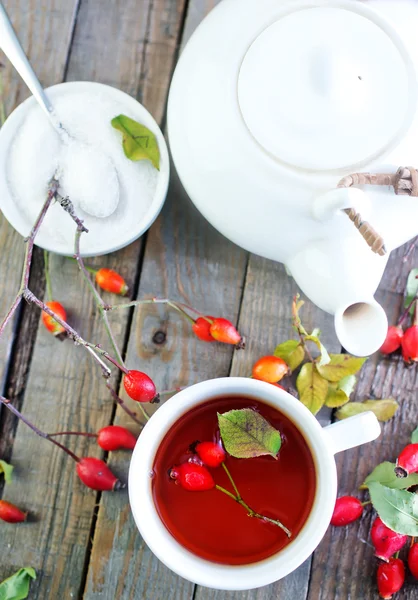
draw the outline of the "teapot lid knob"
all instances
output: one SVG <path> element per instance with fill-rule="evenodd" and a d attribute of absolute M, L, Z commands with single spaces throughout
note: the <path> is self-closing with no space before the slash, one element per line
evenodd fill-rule
<path fill-rule="evenodd" d="M 417 92 L 415 73 L 409 56 L 395 30 L 374 11 L 364 9 L 356 3 L 339 3 L 315 6 L 294 2 L 291 11 L 283 15 L 260 33 L 248 48 L 241 65 L 238 81 L 238 100 L 243 119 L 251 134 L 263 149 L 280 161 L 295 168 L 314 171 L 353 170 L 377 158 L 397 144 L 408 129 L 414 117 Z"/>

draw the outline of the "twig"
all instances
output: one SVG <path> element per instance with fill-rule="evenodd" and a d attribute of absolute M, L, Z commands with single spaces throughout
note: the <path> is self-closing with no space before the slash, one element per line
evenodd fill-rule
<path fill-rule="evenodd" d="M 109 382 L 107 380 L 106 385 L 110 392 L 115 402 L 133 419 L 136 423 L 142 427 L 143 423 L 139 420 L 134 412 L 130 410 L 123 400 L 119 396 Z M 142 406 L 141 403 L 137 403 L 147 421 L 148 420 L 151 419 Z"/>
<path fill-rule="evenodd" d="M 128 303 L 119 304 L 111 305 L 105 305 L 105 310 L 110 311 L 120 309 L 125 309 L 142 305 L 151 304 L 166 304 L 176 310 L 191 322 L 193 323 L 196 321 L 184 310 L 183 310 L 179 304 L 167 298 L 154 298 L 150 299 L 140 300 L 135 300 Z"/>
<path fill-rule="evenodd" d="M 70 216 L 77 225 L 77 228 L 84 232 L 88 233 L 88 229 L 84 226 L 84 222 L 76 215 L 73 204 L 69 198 L 70 197 L 63 197 L 57 193 L 56 196 L 56 200 L 61 206 Z"/>
<path fill-rule="evenodd" d="M 52 443 L 60 448 L 74 460 L 78 463 L 80 461 L 79 457 L 66 447 L 50 437 L 48 434 L 40 430 L 25 417 L 23 415 L 20 411 L 13 406 L 9 400 L 2 396 L 0 396 L 0 402 L 10 411 L 33 431 L 39 436 L 50 441 Z"/>
<path fill-rule="evenodd" d="M 52 289 L 50 273 L 49 268 L 49 255 L 48 251 L 44 250 L 44 268 L 46 284 L 47 300 L 51 302 L 53 298 L 52 293 Z"/>

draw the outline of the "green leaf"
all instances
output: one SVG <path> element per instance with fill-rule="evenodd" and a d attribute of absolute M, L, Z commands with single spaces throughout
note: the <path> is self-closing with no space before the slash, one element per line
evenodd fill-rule
<path fill-rule="evenodd" d="M 344 391 L 337 388 L 336 384 L 329 384 L 328 393 L 325 402 L 325 406 L 332 408 L 338 408 L 346 404 L 349 400 L 349 398 Z"/>
<path fill-rule="evenodd" d="M 411 436 L 411 443 L 418 443 L 418 426 L 413 432 Z"/>
<path fill-rule="evenodd" d="M 12 576 L 0 583 L 0 600 L 23 600 L 27 598 L 29 593 L 29 588 L 31 579 L 36 579 L 36 573 L 34 569 L 30 567 L 26 567 L 20 569 Z"/>
<path fill-rule="evenodd" d="M 399 406 L 397 402 L 393 399 L 384 399 L 382 400 L 368 400 L 360 403 L 358 402 L 353 402 L 349 403 L 337 410 L 336 415 L 337 419 L 344 419 L 366 411 L 372 411 L 380 421 L 387 421 L 394 416 L 395 413 Z"/>
<path fill-rule="evenodd" d="M 375 482 L 369 484 L 369 492 L 372 503 L 379 516 L 385 525 L 394 531 L 403 535 L 418 536 L 418 495 L 407 491 L 389 488 Z"/>
<path fill-rule="evenodd" d="M 292 372 L 302 363 L 304 358 L 305 354 L 304 348 L 299 341 L 295 340 L 289 340 L 282 343 L 277 346 L 274 352 L 274 356 L 281 358 L 286 362 Z"/>
<path fill-rule="evenodd" d="M 418 278 L 417 280 L 418 272 L 418 268 L 416 268 L 411 270 L 408 276 L 406 287 L 406 294 L 405 298 L 404 303 L 405 308 L 409 306 L 418 292 Z M 411 307 L 411 313 L 412 315 L 415 307 Z"/>
<path fill-rule="evenodd" d="M 122 132 L 123 138 L 123 149 L 126 157 L 133 161 L 138 161 L 147 159 L 151 161 L 155 168 L 159 171 L 160 154 L 156 137 L 148 128 L 124 115 L 120 115 L 112 119 L 111 124 L 114 128 Z"/>
<path fill-rule="evenodd" d="M 4 475 L 5 480 L 6 484 L 11 482 L 12 478 L 12 474 L 14 467 L 8 463 L 2 460 L 0 460 L 0 473 L 3 473 Z"/>
<path fill-rule="evenodd" d="M 310 363 L 305 363 L 300 371 L 296 381 L 296 385 L 299 395 L 300 401 L 315 415 L 323 405 L 326 399 L 328 391 L 328 383 L 318 372 L 316 366 L 309 362 Z"/>
<path fill-rule="evenodd" d="M 394 470 L 397 464 L 386 461 L 376 466 L 374 470 L 368 476 L 361 487 L 369 487 L 370 484 L 375 483 L 379 483 L 384 486 L 393 489 L 405 489 L 418 484 L 418 473 L 411 474 L 404 478 L 396 477 Z"/>
<path fill-rule="evenodd" d="M 354 357 L 348 354 L 330 354 L 330 363 L 322 365 L 318 364 L 318 371 L 324 378 L 331 382 L 337 382 L 350 375 L 357 373 L 367 359 L 365 358 Z"/>
<path fill-rule="evenodd" d="M 319 339 L 320 338 L 316 336 L 315 337 L 314 332 L 312 334 L 305 337 L 305 341 L 311 341 L 316 344 L 316 345 L 320 352 L 320 358 L 318 362 L 316 363 L 320 366 L 325 365 L 329 363 L 331 359 L 326 349 L 323 345 Z M 319 330 L 315 330 L 313 331 L 318 331 Z"/>
<path fill-rule="evenodd" d="M 221 437 L 226 450 L 231 456 L 238 458 L 250 458 L 269 454 L 276 458 L 281 446 L 281 437 L 280 432 L 273 427 L 265 418 L 253 409 L 246 409 L 232 410 L 222 414 L 218 413 L 218 421 Z"/>
<path fill-rule="evenodd" d="M 342 391 L 349 397 L 353 391 L 356 384 L 356 379 L 355 375 L 348 375 L 340 380 L 337 385 L 337 388 Z"/>

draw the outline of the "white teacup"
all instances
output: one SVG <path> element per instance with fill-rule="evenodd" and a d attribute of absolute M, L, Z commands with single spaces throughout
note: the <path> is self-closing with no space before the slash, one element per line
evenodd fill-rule
<path fill-rule="evenodd" d="M 180 576 L 203 586 L 226 590 L 245 590 L 267 585 L 284 577 L 301 565 L 317 547 L 328 528 L 334 507 L 337 490 L 337 478 L 334 457 L 336 453 L 374 440 L 380 435 L 380 426 L 374 414 L 367 412 L 323 428 L 304 405 L 288 393 L 270 384 L 252 379 L 235 377 L 210 380 L 192 386 L 178 393 L 159 408 L 142 431 L 133 453 L 129 475 L 129 498 L 135 521 L 143 538 L 154 554 L 168 567 Z M 152 472 L 155 456 L 163 438 L 178 419 L 195 407 L 212 399 L 237 396 L 257 399 L 276 408 L 293 422 L 303 435 L 311 450 L 316 470 L 316 492 L 311 512 L 301 531 L 289 545 L 267 559 L 246 565 L 227 565 L 211 562 L 195 555 L 179 544 L 166 528 L 159 516 L 153 500 L 152 489 Z"/>

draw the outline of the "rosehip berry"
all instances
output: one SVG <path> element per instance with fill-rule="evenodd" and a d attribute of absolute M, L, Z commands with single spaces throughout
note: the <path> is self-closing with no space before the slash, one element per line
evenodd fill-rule
<path fill-rule="evenodd" d="M 418 361 L 418 325 L 414 325 L 406 329 L 401 343 L 402 347 L 402 356 L 406 362 Z"/>
<path fill-rule="evenodd" d="M 272 385 L 281 389 L 285 391 L 287 391 L 283 386 L 277 383 L 273 383 L 270 385 Z"/>
<path fill-rule="evenodd" d="M 42 321 L 47 330 L 55 336 L 59 335 L 65 331 L 64 327 L 55 320 L 55 319 L 45 312 L 42 312 Z M 55 301 L 49 301 L 51 302 L 46 302 L 46 306 L 51 309 L 54 313 L 64 321 L 66 321 L 67 317 L 66 312 L 64 308 L 59 302 Z"/>
<path fill-rule="evenodd" d="M 100 288 L 108 292 L 120 295 L 124 295 L 128 292 L 128 287 L 125 281 L 122 276 L 115 271 L 107 268 L 100 268 L 96 273 L 95 279 Z"/>
<path fill-rule="evenodd" d="M 252 370 L 252 378 L 260 380 L 270 383 L 276 383 L 281 380 L 284 376 L 288 374 L 289 370 L 288 366 L 284 360 L 278 357 L 272 356 L 264 356 L 255 363 Z"/>
<path fill-rule="evenodd" d="M 393 594 L 397 592 L 401 589 L 405 579 L 405 570 L 403 561 L 398 558 L 392 558 L 386 563 L 382 563 L 378 566 L 377 575 L 377 583 L 380 596 L 384 599 L 387 600 L 391 599 Z"/>
<path fill-rule="evenodd" d="M 195 449 L 199 457 L 204 464 L 210 467 L 216 467 L 220 466 L 222 462 L 224 462 L 226 454 L 223 448 L 218 444 L 213 442 L 207 441 L 197 444 Z"/>
<path fill-rule="evenodd" d="M 363 507 L 360 500 L 352 496 L 342 496 L 336 500 L 334 511 L 331 520 L 332 525 L 340 527 L 351 523 L 360 518 L 363 512 Z"/>
<path fill-rule="evenodd" d="M 215 318 L 213 322 L 210 327 L 210 332 L 213 338 L 218 341 L 223 343 L 236 345 L 238 347 L 244 347 L 244 343 L 242 337 L 232 323 L 226 319 L 222 318 Z"/>
<path fill-rule="evenodd" d="M 404 334 L 403 329 L 399 326 L 389 326 L 386 338 L 379 351 L 383 354 L 390 354 L 400 348 L 401 344 Z"/>
<path fill-rule="evenodd" d="M 134 449 L 137 439 L 128 429 L 120 426 L 110 425 L 99 430 L 97 437 L 97 444 L 103 449 L 107 451 L 112 451 L 120 449 Z"/>
<path fill-rule="evenodd" d="M 17 523 L 25 521 L 27 517 L 27 514 L 11 503 L 7 502 L 3 500 L 0 500 L 0 519 L 6 522 L 11 523 Z"/>
<path fill-rule="evenodd" d="M 202 317 L 197 318 L 192 327 L 193 331 L 198 338 L 206 342 L 214 342 L 215 339 L 210 332 L 210 330 L 212 323 L 207 320 L 208 319 L 213 322 L 216 318 L 212 316 L 207 316 L 206 318 Z"/>
<path fill-rule="evenodd" d="M 109 468 L 104 461 L 93 457 L 86 457 L 80 459 L 76 466 L 77 473 L 81 481 L 88 487 L 95 490 L 104 491 L 115 491 L 125 487 Z"/>
<path fill-rule="evenodd" d="M 418 443 L 413 444 L 408 444 L 402 451 L 398 456 L 395 471 L 396 475 L 401 478 L 407 477 L 408 474 L 418 472 Z"/>
<path fill-rule="evenodd" d="M 170 477 L 176 480 L 182 488 L 188 491 L 205 491 L 215 488 L 215 483 L 211 474 L 205 466 L 187 462 L 173 468 L 170 472 Z"/>
<path fill-rule="evenodd" d="M 408 565 L 411 572 L 414 577 L 418 579 L 418 543 L 414 543 L 411 547 L 409 551 L 408 558 Z"/>
<path fill-rule="evenodd" d="M 372 526 L 371 535 L 372 542 L 375 548 L 375 556 L 385 561 L 388 561 L 390 557 L 402 548 L 405 544 L 408 538 L 408 536 L 396 533 L 386 526 L 378 516 Z"/>
<path fill-rule="evenodd" d="M 154 383 L 150 377 L 144 373 L 136 370 L 131 370 L 124 376 L 124 386 L 127 393 L 131 399 L 140 402 L 151 402 L 156 400 L 157 396 L 156 388 Z"/>

